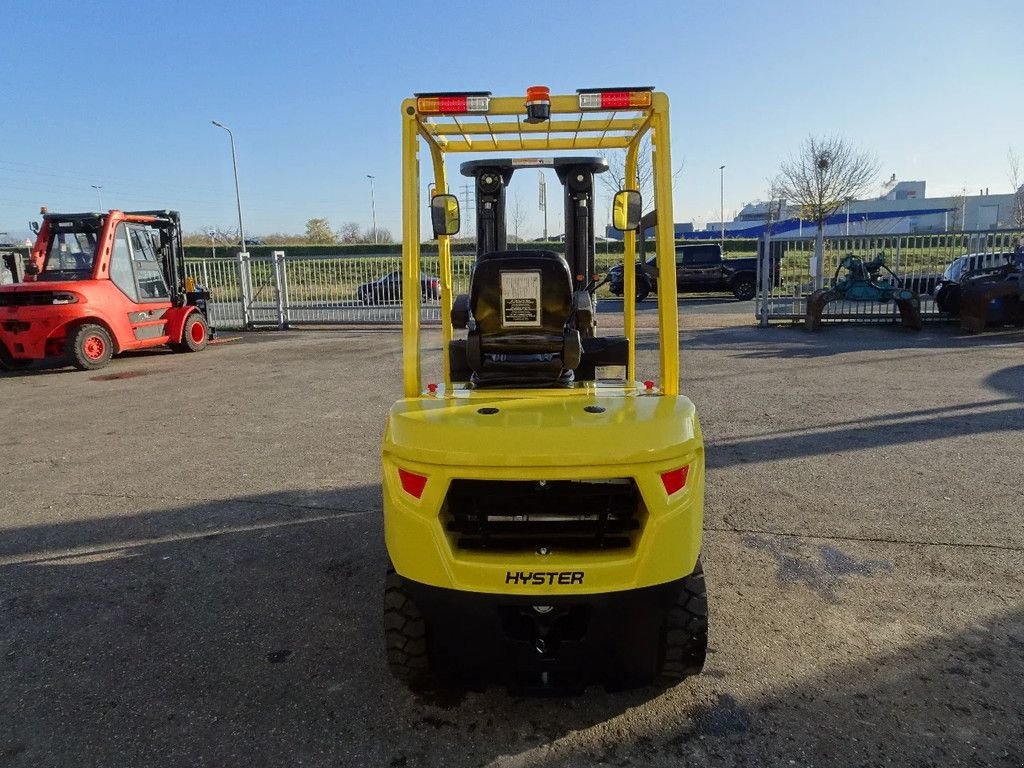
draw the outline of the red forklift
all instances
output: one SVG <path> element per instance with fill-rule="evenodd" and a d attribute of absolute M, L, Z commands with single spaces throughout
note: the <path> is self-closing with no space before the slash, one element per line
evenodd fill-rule
<path fill-rule="evenodd" d="M 107 213 L 48 213 L 44 207 L 42 225 L 32 223 L 37 238 L 20 282 L 0 286 L 0 368 L 22 370 L 41 360 L 59 361 L 82 370 L 95 370 L 107 365 L 115 353 L 166 346 L 177 352 L 197 352 L 205 349 L 214 334 L 207 317 L 208 291 L 195 285 L 185 274 L 179 212 L 169 210 L 128 212 L 113 209 Z"/>

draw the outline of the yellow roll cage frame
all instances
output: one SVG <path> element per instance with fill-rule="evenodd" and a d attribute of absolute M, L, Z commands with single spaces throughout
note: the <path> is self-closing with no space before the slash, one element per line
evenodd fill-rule
<path fill-rule="evenodd" d="M 445 153 L 494 152 L 531 153 L 554 150 L 626 149 L 625 187 L 638 190 L 637 168 L 642 139 L 650 131 L 651 137 L 655 211 L 665 212 L 657 217 L 656 235 L 660 370 L 660 389 L 663 395 L 678 395 L 679 340 L 676 292 L 669 115 L 669 101 L 665 92 L 653 91 L 650 107 L 631 107 L 614 110 L 580 110 L 578 95 L 551 95 L 549 121 L 528 124 L 525 97 L 490 97 L 487 111 L 462 114 L 419 113 L 415 97 L 402 102 L 403 224 L 402 228 L 403 254 L 403 386 L 405 398 L 416 398 L 422 394 L 420 330 L 420 198 L 419 145 L 421 138 L 430 152 L 435 184 L 432 195 L 447 194 Z M 452 392 L 448 347 L 453 338 L 451 236 L 438 236 L 443 371 L 445 392 Z M 629 343 L 626 383 L 635 387 L 635 284 L 636 232 L 624 232 L 624 333 Z"/>

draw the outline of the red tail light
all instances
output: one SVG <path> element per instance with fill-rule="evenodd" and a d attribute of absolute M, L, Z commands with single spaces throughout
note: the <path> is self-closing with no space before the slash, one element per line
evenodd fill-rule
<path fill-rule="evenodd" d="M 671 496 L 685 487 L 688 475 L 688 465 L 676 469 L 661 473 L 660 477 L 667 494 Z"/>
<path fill-rule="evenodd" d="M 584 110 L 590 109 L 611 110 L 625 110 L 647 108 L 652 104 L 652 89 L 642 88 L 640 89 L 621 89 L 617 90 L 585 89 L 578 90 L 579 109 Z"/>
<path fill-rule="evenodd" d="M 417 111 L 423 114 L 460 114 L 476 112 L 488 112 L 489 106 L 490 92 L 475 92 L 463 94 L 443 93 L 417 94 Z"/>
<path fill-rule="evenodd" d="M 404 469 L 399 468 L 398 471 L 401 484 L 404 491 L 418 500 L 422 495 L 428 478 Z"/>

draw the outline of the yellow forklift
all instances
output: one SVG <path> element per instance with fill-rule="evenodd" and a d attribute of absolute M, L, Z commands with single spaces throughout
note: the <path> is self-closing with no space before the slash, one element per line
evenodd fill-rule
<path fill-rule="evenodd" d="M 416 94 L 402 103 L 403 187 L 403 398 L 391 407 L 383 441 L 384 530 L 390 563 L 384 587 L 385 650 L 393 675 L 413 688 L 441 684 L 477 687 L 496 683 L 518 690 L 579 690 L 592 682 L 619 689 L 654 683 L 672 684 L 703 669 L 707 644 L 707 599 L 701 560 L 704 488 L 704 448 L 695 406 L 679 392 L 678 331 L 672 218 L 663 215 L 656 226 L 660 370 L 654 380 L 636 381 L 634 304 L 624 301 L 624 334 L 602 335 L 597 325 L 594 235 L 594 179 L 607 168 L 604 159 L 578 153 L 626 150 L 626 187 L 613 200 L 613 226 L 624 232 L 625 264 L 634 263 L 642 203 L 636 177 L 643 136 L 651 134 L 655 209 L 672 212 L 668 97 L 652 88 L 580 89 L 576 94 L 554 95 L 539 85 L 520 97 L 495 97 L 486 92 Z M 565 211 L 565 254 L 544 250 L 507 250 L 505 190 L 517 169 L 550 167 L 562 182 Z M 425 146 L 433 172 L 431 219 L 440 254 L 442 380 L 423 385 L 420 315 L 420 152 Z M 448 153 L 500 154 L 497 159 L 473 159 L 459 168 L 476 186 L 477 255 L 467 294 L 453 295 L 451 240 L 460 227 L 459 199 L 448 192 Z M 624 295 L 633 296 L 635 271 L 626 269 Z"/>

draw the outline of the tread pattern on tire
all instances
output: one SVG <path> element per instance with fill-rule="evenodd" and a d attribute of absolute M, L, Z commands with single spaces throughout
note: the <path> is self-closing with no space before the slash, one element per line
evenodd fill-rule
<path fill-rule="evenodd" d="M 182 332 L 182 341 L 178 342 L 171 342 L 167 345 L 174 351 L 180 353 L 198 352 L 206 348 L 209 344 L 210 328 L 209 323 L 205 317 L 197 311 L 190 314 L 186 320 Z M 196 347 L 189 336 L 190 330 L 190 325 L 194 322 L 200 322 L 204 324 L 205 330 L 205 337 L 201 346 Z"/>
<path fill-rule="evenodd" d="M 392 674 L 399 680 L 409 686 L 421 686 L 430 682 L 430 664 L 427 643 L 427 624 L 419 609 L 405 591 L 401 579 L 395 571 L 389 568 L 386 576 L 384 598 L 384 626 L 387 661 Z"/>
<path fill-rule="evenodd" d="M 749 278 L 738 278 L 733 281 L 731 288 L 735 298 L 742 301 L 749 300 L 756 296 L 757 289 L 756 282 Z M 739 294 L 739 288 L 745 285 L 749 285 L 750 296 L 744 299 Z"/>
<path fill-rule="evenodd" d="M 69 343 L 67 349 L 67 361 L 72 365 L 80 370 L 96 370 L 107 365 L 112 358 L 114 351 L 114 344 L 112 335 L 101 325 L 90 323 L 86 323 L 77 327 L 69 337 Z M 91 335 L 99 336 L 103 341 L 106 351 L 102 358 L 95 359 L 89 358 L 81 347 L 82 339 Z"/>
<path fill-rule="evenodd" d="M 700 673 L 705 663 L 708 633 L 708 617 L 706 585 L 701 561 L 698 557 L 696 566 L 692 574 L 685 579 L 683 589 L 678 596 L 676 604 L 669 611 L 664 625 L 663 654 L 659 671 L 661 680 L 666 683 L 676 683 L 687 677 Z"/>

